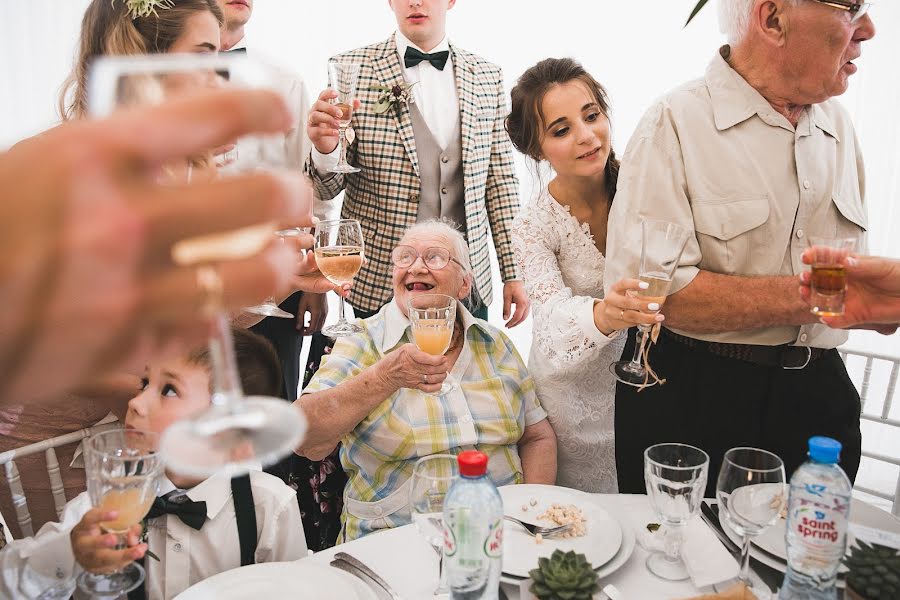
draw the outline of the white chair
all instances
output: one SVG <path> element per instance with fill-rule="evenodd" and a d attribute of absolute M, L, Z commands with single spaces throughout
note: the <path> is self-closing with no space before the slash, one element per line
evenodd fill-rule
<path fill-rule="evenodd" d="M 114 422 L 95 426 L 4 452 L 0 454 L 0 463 L 4 468 L 5 474 L 10 490 L 18 524 L 23 536 L 33 536 L 32 519 L 28 509 L 27 502 L 15 460 L 27 456 L 44 452 L 50 485 L 57 517 L 61 516 L 67 500 L 56 454 L 55 448 L 80 441 L 99 432 L 121 427 L 121 423 Z M 12 515 L 6 515 L 9 519 Z"/>
<path fill-rule="evenodd" d="M 865 358 L 865 362 L 862 373 L 862 382 L 859 390 L 862 408 L 861 420 L 865 420 L 900 429 L 900 420 L 891 418 L 891 410 L 900 371 L 900 357 L 880 354 L 846 347 L 839 347 L 839 352 L 846 365 L 848 357 L 853 356 Z M 866 412 L 866 405 L 871 397 L 871 389 L 872 375 L 874 364 L 884 362 L 891 365 L 887 387 L 880 413 Z M 900 477 L 899 475 L 893 495 L 883 490 L 878 490 L 859 485 L 855 485 L 855 490 L 893 502 L 892 513 L 900 518 Z M 900 467 L 900 457 L 864 450 L 861 456 L 877 461 Z"/>

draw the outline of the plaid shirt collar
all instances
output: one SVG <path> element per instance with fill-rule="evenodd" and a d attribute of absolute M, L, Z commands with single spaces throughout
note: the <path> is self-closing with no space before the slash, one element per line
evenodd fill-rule
<path fill-rule="evenodd" d="M 409 319 L 403 315 L 396 301 L 392 299 L 382 310 L 384 322 L 383 336 L 378 346 L 382 354 L 386 354 L 397 347 L 405 339 L 412 339 L 407 334 L 411 327 Z M 462 303 L 457 302 L 457 312 L 461 317 L 467 338 L 471 327 L 475 326 L 482 331 L 485 337 L 499 341 L 484 321 L 475 318 L 465 307 Z"/>

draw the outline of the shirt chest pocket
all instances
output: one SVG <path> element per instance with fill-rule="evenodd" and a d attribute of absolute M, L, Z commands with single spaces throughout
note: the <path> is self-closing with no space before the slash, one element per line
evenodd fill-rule
<path fill-rule="evenodd" d="M 770 216 L 769 198 L 762 196 L 720 202 L 710 201 L 697 201 L 692 206 L 696 235 L 702 256 L 700 267 L 706 270 L 726 274 L 754 275 L 751 265 L 755 262 L 764 270 L 774 261 L 779 261 L 784 256 L 777 256 L 773 254 L 771 231 L 765 226 Z"/>
<path fill-rule="evenodd" d="M 835 190 L 832 197 L 833 203 L 837 213 L 833 220 L 835 224 L 833 231 L 829 232 L 830 236 L 836 238 L 849 238 L 860 239 L 857 243 L 857 252 L 866 250 L 861 246 L 861 239 L 868 229 L 867 216 L 857 194 Z"/>

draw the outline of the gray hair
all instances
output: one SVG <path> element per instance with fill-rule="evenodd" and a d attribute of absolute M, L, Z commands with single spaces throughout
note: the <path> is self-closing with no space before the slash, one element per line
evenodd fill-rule
<path fill-rule="evenodd" d="M 722 33 L 726 35 L 728 43 L 734 45 L 740 43 L 744 38 L 749 28 L 750 16 L 756 0 L 718 0 L 718 6 L 719 28 Z M 787 4 L 794 5 L 798 4 L 800 0 L 786 0 Z"/>
<path fill-rule="evenodd" d="M 454 221 L 444 218 L 438 219 L 430 219 L 416 224 L 408 228 L 402 236 L 401 241 L 409 236 L 419 234 L 428 234 L 442 237 L 449 241 L 451 256 L 459 262 L 464 276 L 471 284 L 470 299 L 475 292 L 474 275 L 471 265 L 468 245 L 458 226 Z"/>

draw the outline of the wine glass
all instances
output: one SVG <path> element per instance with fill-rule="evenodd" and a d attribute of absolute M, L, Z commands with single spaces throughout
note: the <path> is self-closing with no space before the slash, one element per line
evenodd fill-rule
<path fill-rule="evenodd" d="M 651 554 L 645 562 L 649 570 L 663 579 L 675 581 L 687 579 L 689 576 L 680 555 L 684 526 L 698 513 L 706 486 L 709 461 L 708 455 L 698 448 L 683 444 L 665 443 L 648 447 L 644 452 L 645 483 L 649 499 L 659 519 L 666 527 L 664 542 L 666 551 Z"/>
<path fill-rule="evenodd" d="M 222 281 L 216 266 L 220 263 L 254 256 L 270 243 L 280 223 L 268 222 L 225 233 L 218 233 L 176 242 L 172 248 L 172 259 L 177 264 L 196 269 L 197 284 L 207 292 L 207 304 L 199 317 L 212 320 L 210 341 L 212 406 L 197 417 L 173 423 L 160 438 L 160 453 L 171 470 L 190 476 L 205 477 L 223 470 L 235 476 L 260 464 L 269 464 L 291 452 L 302 440 L 306 425 L 302 414 L 282 399 L 257 396 L 245 399 L 236 364 L 229 321 L 221 306 Z M 127 107 L 158 104 L 174 98 L 186 98 L 214 88 L 265 89 L 284 94 L 280 83 L 286 76 L 274 67 L 245 55 L 167 55 L 109 56 L 97 59 L 92 65 L 89 84 L 89 107 L 93 116 L 102 117 Z M 286 169 L 290 166 L 282 132 L 266 135 L 248 135 L 234 141 L 240 158 L 221 168 L 217 168 L 214 155 L 222 149 L 211 148 L 207 151 L 159 166 L 157 178 L 162 185 L 182 186 L 199 179 L 219 179 L 227 181 L 232 174 L 250 171 Z M 307 222 L 283 225 L 310 225 L 312 220 L 311 213 Z"/>
<path fill-rule="evenodd" d="M 452 340 L 456 316 L 457 300 L 449 296 L 438 294 L 423 294 L 415 296 L 409 300 L 409 318 L 415 343 L 420 351 L 436 356 L 444 355 L 449 348 Z M 444 395 L 449 393 L 456 387 L 449 372 L 441 387 L 439 394 Z"/>
<path fill-rule="evenodd" d="M 339 120 L 340 158 L 338 164 L 328 170 L 331 172 L 340 173 L 355 173 L 361 170 L 347 163 L 347 130 L 351 122 L 354 105 L 356 99 L 359 74 L 362 65 L 355 63 L 349 63 L 332 60 L 328 62 L 329 80 L 329 85 L 339 94 L 333 103 L 343 112 Z"/>
<path fill-rule="evenodd" d="M 293 319 L 295 315 L 282 309 L 276 304 L 274 296 L 268 296 L 261 304 L 243 308 L 245 312 L 267 317 L 271 317 Z M 283 241 L 288 238 L 296 237 L 301 230 L 298 228 L 290 228 L 276 231 L 275 235 Z"/>
<path fill-rule="evenodd" d="M 323 275 L 334 284 L 342 286 L 351 283 L 362 266 L 364 245 L 361 227 L 358 221 L 350 219 L 322 220 L 317 224 L 315 232 L 315 255 L 318 268 Z M 361 332 L 363 328 L 347 321 L 345 317 L 345 304 L 343 296 L 339 297 L 339 321 L 322 329 L 322 334 L 333 338 L 351 335 Z"/>
<path fill-rule="evenodd" d="M 445 595 L 449 592 L 443 570 L 444 529 L 443 522 L 443 508 L 444 500 L 451 486 L 459 477 L 458 465 L 456 456 L 448 454 L 438 454 L 419 459 L 415 464 L 410 482 L 410 494 L 409 501 L 411 516 L 419 532 L 432 546 L 439 555 L 439 572 L 438 585 L 434 592 L 434 596 Z"/>
<path fill-rule="evenodd" d="M 140 522 L 148 512 L 156 496 L 158 488 L 158 477 L 162 470 L 161 456 L 156 453 L 159 439 L 156 433 L 127 429 L 116 429 L 97 434 L 87 441 L 85 454 L 87 471 L 87 489 L 92 505 L 105 511 L 115 511 L 119 514 L 115 520 L 101 523 L 101 527 L 105 532 L 115 534 L 118 538 L 116 549 L 120 550 L 126 548 L 126 536 L 130 528 Z M 139 564 L 132 563 L 122 569 L 108 574 L 94 574 L 86 571 L 79 576 L 77 583 L 79 589 L 91 597 L 98 596 L 114 597 L 128 592 L 139 586 L 145 579 L 145 569 Z"/>
<path fill-rule="evenodd" d="M 785 505 L 785 472 L 782 460 L 776 454 L 756 448 L 738 447 L 725 452 L 717 483 L 716 494 L 722 517 L 728 526 L 743 539 L 741 568 L 739 579 L 760 600 L 772 597 L 764 586 L 754 586 L 749 576 L 749 563 L 751 538 L 760 534 L 778 519 Z M 734 582 L 728 582 L 723 588 L 732 586 Z"/>
<path fill-rule="evenodd" d="M 657 220 L 645 219 L 642 223 L 642 244 L 639 279 L 648 285 L 647 289 L 637 290 L 636 295 L 642 299 L 662 306 L 668 296 L 674 274 L 685 246 L 690 234 L 689 230 L 677 224 Z M 636 335 L 634 353 L 630 361 L 618 361 L 610 364 L 610 370 L 617 380 L 623 383 L 637 387 L 653 386 L 657 381 L 650 381 L 650 372 L 641 361 L 651 326 L 640 325 Z"/>

